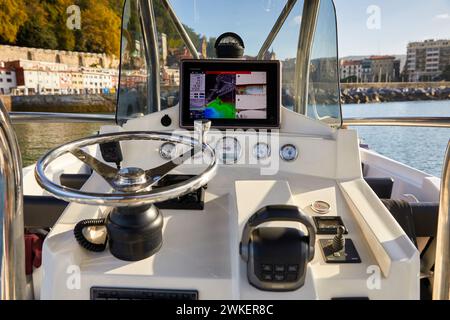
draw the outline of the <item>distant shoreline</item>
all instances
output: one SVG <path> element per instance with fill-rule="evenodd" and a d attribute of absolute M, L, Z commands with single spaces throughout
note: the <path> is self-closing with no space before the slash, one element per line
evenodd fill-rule
<path fill-rule="evenodd" d="M 341 83 L 341 104 L 354 104 L 415 101 L 435 101 L 450 100 L 450 82 L 425 82 L 421 83 Z M 41 95 L 19 96 L 0 96 L 0 99 L 9 111 L 36 112 L 86 113 L 114 113 L 116 109 L 116 95 L 112 94 L 108 95 L 94 94 L 88 95 Z M 176 96 L 176 92 L 172 92 L 172 95 Z"/>
<path fill-rule="evenodd" d="M 390 102 L 413 101 L 431 101 L 450 100 L 450 82 L 422 82 L 418 83 L 341 83 L 341 102 L 345 104 L 371 103 L 376 102 Z"/>

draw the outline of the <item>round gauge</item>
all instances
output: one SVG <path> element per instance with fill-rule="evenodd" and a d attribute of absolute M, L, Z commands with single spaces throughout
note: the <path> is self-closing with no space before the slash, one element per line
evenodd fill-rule
<path fill-rule="evenodd" d="M 253 156 L 259 160 L 263 159 L 267 159 L 270 156 L 271 152 L 270 146 L 266 143 L 260 142 L 255 145 L 253 149 Z"/>
<path fill-rule="evenodd" d="M 176 155 L 176 146 L 174 143 L 170 142 L 165 142 L 167 143 L 162 144 L 159 150 L 159 153 L 162 158 L 166 160 L 172 160 Z"/>
<path fill-rule="evenodd" d="M 216 151 L 219 156 L 219 159 L 225 164 L 230 164 L 235 163 L 239 160 L 242 151 L 241 146 L 239 142 L 236 138 L 232 137 L 224 137 L 217 143 L 216 147 Z"/>
<path fill-rule="evenodd" d="M 293 161 L 297 159 L 298 155 L 298 152 L 297 147 L 291 144 L 285 144 L 287 145 L 282 146 L 280 150 L 280 157 L 285 161 Z"/>

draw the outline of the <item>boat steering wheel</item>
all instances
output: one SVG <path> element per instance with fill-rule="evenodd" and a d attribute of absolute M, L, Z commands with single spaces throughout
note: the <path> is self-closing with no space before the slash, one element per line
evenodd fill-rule
<path fill-rule="evenodd" d="M 103 134 L 70 142 L 53 149 L 46 154 L 37 162 L 35 170 L 35 178 L 40 186 L 57 198 L 69 202 L 73 202 L 90 205 L 100 205 L 114 207 L 142 206 L 177 198 L 198 189 L 206 184 L 215 176 L 218 166 L 215 152 L 212 147 L 204 142 L 211 123 L 207 121 L 195 121 L 194 128 L 199 140 L 189 137 L 162 132 L 138 131 Z M 135 167 L 129 167 L 118 169 L 110 166 L 85 152 L 82 148 L 98 144 L 125 141 L 136 141 L 159 141 L 183 144 L 193 148 L 178 157 L 159 166 L 151 169 L 145 170 Z M 53 182 L 47 177 L 45 172 L 49 165 L 57 159 L 69 152 L 83 162 L 105 180 L 113 189 L 114 193 L 98 193 L 82 191 L 66 187 Z M 185 181 L 168 186 L 152 189 L 155 184 L 171 171 L 199 152 L 207 153 L 209 161 L 207 168 L 201 173 Z"/>

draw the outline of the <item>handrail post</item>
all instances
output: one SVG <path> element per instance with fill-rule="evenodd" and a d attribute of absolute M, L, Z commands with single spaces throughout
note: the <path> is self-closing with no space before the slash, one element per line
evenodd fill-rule
<path fill-rule="evenodd" d="M 297 51 L 295 74 L 295 90 L 296 88 L 294 111 L 304 115 L 307 115 L 308 92 L 309 84 L 310 62 L 313 46 L 314 38 L 320 7 L 320 0 L 309 0 L 304 2 L 302 17 L 301 22 L 299 39 Z"/>
<path fill-rule="evenodd" d="M 2 220 L 2 227 L 0 230 L 2 242 L 1 251 L 2 255 L 1 274 L 1 300 L 20 300 L 25 299 L 26 282 L 25 265 L 24 220 L 23 211 L 23 184 L 21 155 L 16 137 L 6 109 L 0 101 L 0 216 Z"/>
<path fill-rule="evenodd" d="M 439 212 L 436 251 L 436 255 L 433 286 L 433 300 L 449 300 L 450 290 L 450 140 L 447 147 L 441 183 Z"/>
<path fill-rule="evenodd" d="M 154 13 L 153 0 L 140 0 L 140 9 L 142 21 L 142 27 L 145 46 L 145 50 L 147 63 L 147 67 L 151 69 L 151 76 L 147 80 L 148 100 L 148 104 L 147 108 L 152 108 L 151 112 L 159 111 L 161 110 L 160 95 L 160 66 L 158 44 L 158 36 L 156 26 L 156 19 Z"/>

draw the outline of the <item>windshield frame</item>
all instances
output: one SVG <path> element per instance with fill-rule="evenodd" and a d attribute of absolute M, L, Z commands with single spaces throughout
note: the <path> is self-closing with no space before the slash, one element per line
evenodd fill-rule
<path fill-rule="evenodd" d="M 308 116 L 308 99 L 311 56 L 316 36 L 316 32 L 320 8 L 323 1 L 319 0 L 308 0 L 303 2 L 303 9 L 298 42 L 295 71 L 294 100 L 294 111 L 303 115 Z M 159 82 L 159 62 L 158 33 L 155 22 L 154 0 L 125 0 L 123 12 L 129 1 L 136 1 L 141 9 L 139 11 L 141 26 L 141 31 L 144 36 L 148 71 L 153 71 L 153 76 L 148 76 L 147 81 L 148 90 L 147 104 L 159 106 L 157 111 L 161 111 L 160 102 L 160 96 L 161 88 Z M 286 4 L 271 29 L 258 53 L 257 59 L 264 58 L 261 52 L 268 51 L 264 48 L 269 48 L 276 38 L 279 32 L 285 23 L 297 0 L 286 0 Z M 169 0 L 160 0 L 167 11 L 170 18 L 186 47 L 190 51 L 196 51 L 193 55 L 193 59 L 198 58 L 198 53 L 193 44 L 183 25 L 177 16 Z M 334 123 L 323 121 L 332 127 L 342 127 L 343 122 L 342 109 L 340 98 L 340 81 L 337 77 L 336 85 L 338 98 L 336 102 L 337 106 L 335 111 L 338 113 L 338 118 L 331 118 L 335 120 Z M 333 11 L 334 17 L 336 48 L 335 56 L 336 60 L 335 66 L 337 75 L 339 74 L 337 21 L 336 16 L 336 8 L 333 0 L 326 0 L 331 3 Z M 121 125 L 130 119 L 120 117 L 119 105 L 121 90 L 119 87 L 117 99 L 116 122 Z M 123 52 L 124 48 L 121 44 L 121 49 L 119 81 L 119 86 L 121 85 L 123 76 L 122 72 Z M 154 45 L 150 46 L 153 50 L 148 46 L 149 38 Z M 122 37 L 124 31 L 123 20 L 122 22 Z M 322 122 L 319 116 L 314 118 Z M 144 13 L 142 7 L 147 9 Z M 305 8 L 309 9 L 305 13 Z M 147 25 L 147 29 L 142 27 Z"/>

